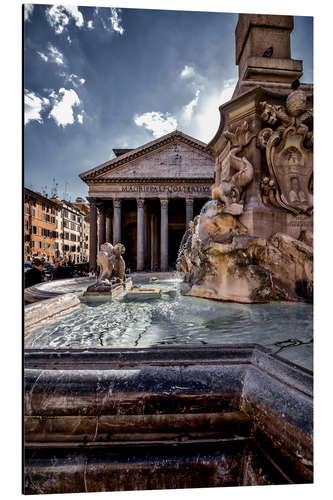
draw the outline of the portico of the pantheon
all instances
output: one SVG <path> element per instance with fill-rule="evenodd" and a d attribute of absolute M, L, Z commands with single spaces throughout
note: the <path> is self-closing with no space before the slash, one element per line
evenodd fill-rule
<path fill-rule="evenodd" d="M 174 269 L 181 240 L 188 224 L 200 211 L 203 205 L 210 197 L 210 187 L 214 181 L 214 159 L 206 144 L 179 131 L 175 131 L 135 149 L 113 149 L 116 157 L 80 175 L 81 179 L 89 185 L 90 221 L 90 267 L 96 269 L 97 248 L 106 241 L 115 244 L 121 241 L 126 247 L 125 259 L 131 271 L 165 271 Z"/>

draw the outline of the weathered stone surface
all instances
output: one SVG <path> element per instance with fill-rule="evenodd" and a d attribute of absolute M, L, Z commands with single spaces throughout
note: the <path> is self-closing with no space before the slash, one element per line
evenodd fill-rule
<path fill-rule="evenodd" d="M 216 200 L 212 200 L 211 202 L 207 202 L 202 211 L 200 217 L 200 224 L 198 225 L 196 233 L 200 241 L 204 244 L 210 241 L 214 241 L 222 243 L 230 242 L 232 240 L 232 236 L 237 234 L 246 234 L 247 230 L 235 217 L 230 214 L 224 213 L 220 213 L 218 204 Z"/>
<path fill-rule="evenodd" d="M 232 236 L 232 242 L 223 244 L 214 241 L 201 254 L 200 269 L 201 273 L 192 278 L 193 285 L 188 295 L 247 303 L 275 300 L 308 300 L 312 298 L 313 288 L 313 257 L 312 248 L 302 242 L 284 234 L 276 234 L 269 240 L 247 236 Z"/>

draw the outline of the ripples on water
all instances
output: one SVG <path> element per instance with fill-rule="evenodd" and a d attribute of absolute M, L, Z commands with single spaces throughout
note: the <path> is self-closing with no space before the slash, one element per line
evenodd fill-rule
<path fill-rule="evenodd" d="M 80 306 L 73 311 L 44 322 L 26 337 L 25 347 L 73 348 L 86 347 L 145 347 L 172 344 L 195 344 L 203 345 L 210 344 L 255 343 L 265 346 L 285 357 L 311 369 L 312 357 L 312 334 L 313 308 L 307 304 L 277 303 L 248 305 L 244 304 L 225 303 L 184 296 L 181 292 L 184 287 L 180 279 L 161 279 L 157 282 L 151 283 L 146 280 L 136 281 L 135 284 L 147 288 L 161 288 L 162 296 L 159 300 L 131 301 L 125 296 L 105 302 L 82 302 Z M 76 286 L 75 292 L 80 293 Z"/>

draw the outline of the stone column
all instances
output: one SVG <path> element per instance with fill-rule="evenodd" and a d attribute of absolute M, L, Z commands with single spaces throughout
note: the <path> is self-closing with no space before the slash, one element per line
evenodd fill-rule
<path fill-rule="evenodd" d="M 189 226 L 189 222 L 193 219 L 193 198 L 187 198 L 185 199 L 186 207 L 186 228 L 187 230 Z"/>
<path fill-rule="evenodd" d="M 90 231 L 89 252 L 89 267 L 97 270 L 97 216 L 96 199 L 90 197 L 89 201 L 90 205 Z"/>
<path fill-rule="evenodd" d="M 150 269 L 150 243 L 151 239 L 150 232 L 150 218 L 147 207 L 147 205 L 145 202 L 144 213 L 144 269 Z"/>
<path fill-rule="evenodd" d="M 106 241 L 106 215 L 103 207 L 99 212 L 99 246 L 105 243 Z"/>
<path fill-rule="evenodd" d="M 154 272 L 157 271 L 158 267 L 158 243 L 157 218 L 155 214 L 152 214 L 150 220 L 150 270 Z"/>
<path fill-rule="evenodd" d="M 168 271 L 168 205 L 169 199 L 160 199 L 161 207 L 161 244 L 160 248 L 161 256 L 161 271 Z"/>
<path fill-rule="evenodd" d="M 114 199 L 113 202 L 113 243 L 114 245 L 121 242 L 121 200 L 119 199 Z"/>
<path fill-rule="evenodd" d="M 112 235 L 112 221 L 110 212 L 107 212 L 106 215 L 106 242 L 111 243 L 112 243 L 113 240 Z"/>
<path fill-rule="evenodd" d="M 143 271 L 144 267 L 144 199 L 137 199 L 137 271 Z"/>

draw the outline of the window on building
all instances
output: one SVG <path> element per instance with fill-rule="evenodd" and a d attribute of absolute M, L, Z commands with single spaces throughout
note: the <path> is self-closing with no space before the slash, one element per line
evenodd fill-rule
<path fill-rule="evenodd" d="M 31 213 L 32 213 L 32 217 L 36 217 L 36 212 L 35 208 L 32 208 Z"/>
<path fill-rule="evenodd" d="M 43 242 L 39 241 L 39 248 L 42 248 L 42 243 Z"/>
<path fill-rule="evenodd" d="M 31 233 L 33 234 L 37 234 L 37 227 L 33 225 L 32 227 L 31 225 Z"/>
<path fill-rule="evenodd" d="M 35 242 L 33 239 L 30 243 L 31 248 L 35 248 Z"/>

